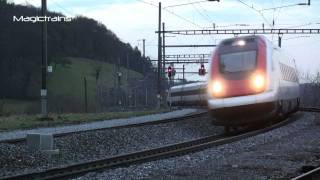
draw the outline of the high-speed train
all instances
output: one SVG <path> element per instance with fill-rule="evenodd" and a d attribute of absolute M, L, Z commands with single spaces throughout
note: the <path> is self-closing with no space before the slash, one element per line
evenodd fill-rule
<path fill-rule="evenodd" d="M 299 93 L 299 83 L 298 76 L 294 59 L 283 53 L 281 49 L 273 45 L 272 42 L 263 36 L 253 36 L 237 37 L 225 40 L 220 43 L 215 50 L 211 59 L 208 82 L 206 84 L 206 104 L 213 118 L 213 124 L 229 127 L 234 127 L 267 120 L 277 115 L 293 113 L 298 109 L 300 100 Z M 178 101 L 179 97 L 173 97 L 174 93 L 179 95 L 178 90 L 186 92 L 187 85 L 184 87 L 172 87 L 172 95 L 169 94 L 169 101 Z M 179 93 L 186 96 L 179 98 L 183 101 L 195 100 L 194 93 Z M 188 85 L 188 87 L 203 89 L 203 84 Z M 198 101 L 204 102 L 203 98 Z M 181 103 L 175 102 L 175 105 Z M 203 95 L 203 90 L 200 91 Z"/>

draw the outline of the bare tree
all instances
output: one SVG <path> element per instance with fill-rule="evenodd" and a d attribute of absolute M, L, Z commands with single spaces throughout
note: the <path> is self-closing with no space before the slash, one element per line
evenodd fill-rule
<path fill-rule="evenodd" d="M 309 72 L 301 72 L 303 73 L 299 73 L 299 78 L 301 83 L 300 88 L 301 102 L 303 106 L 320 106 L 320 72 L 315 73 L 317 74 L 312 74 Z"/>

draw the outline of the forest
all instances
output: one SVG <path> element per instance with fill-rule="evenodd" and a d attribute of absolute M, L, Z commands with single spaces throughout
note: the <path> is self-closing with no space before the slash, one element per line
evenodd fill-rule
<path fill-rule="evenodd" d="M 41 47 L 42 29 L 41 23 L 19 22 L 13 22 L 13 16 L 41 16 L 41 9 L 31 6 L 24 6 L 6 2 L 6 0 L 0 0 L 0 98 L 22 99 L 26 100 L 39 98 L 41 75 Z M 67 65 L 71 63 L 67 57 L 92 59 L 96 61 L 119 65 L 130 69 L 144 75 L 151 70 L 152 65 L 148 59 L 143 57 L 137 47 L 133 47 L 129 44 L 121 41 L 115 34 L 104 25 L 93 19 L 81 16 L 77 16 L 70 22 L 48 22 L 48 64 L 55 65 Z M 64 16 L 63 14 L 55 12 L 48 12 L 48 16 Z"/>

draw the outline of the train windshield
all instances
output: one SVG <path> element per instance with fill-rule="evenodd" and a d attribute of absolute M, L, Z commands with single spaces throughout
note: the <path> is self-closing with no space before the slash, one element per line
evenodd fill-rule
<path fill-rule="evenodd" d="M 221 54 L 220 59 L 220 68 L 221 72 L 228 73 L 242 72 L 247 71 L 254 70 L 256 66 L 256 51 L 254 50 L 250 51 L 246 51 L 238 52 L 233 53 Z"/>

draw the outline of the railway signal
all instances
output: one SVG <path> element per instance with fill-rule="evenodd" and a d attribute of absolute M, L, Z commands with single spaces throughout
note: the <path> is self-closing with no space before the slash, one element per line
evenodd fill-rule
<path fill-rule="evenodd" d="M 167 71 L 169 79 L 171 79 L 172 75 L 172 68 L 173 67 L 169 66 Z"/>
<path fill-rule="evenodd" d="M 171 79 L 174 75 L 175 77 L 176 72 L 174 68 L 170 66 L 169 66 L 167 70 L 167 74 L 169 79 Z"/>
<path fill-rule="evenodd" d="M 204 76 L 206 74 L 206 70 L 203 64 L 201 64 L 201 66 L 199 70 L 199 74 L 200 76 Z"/>

